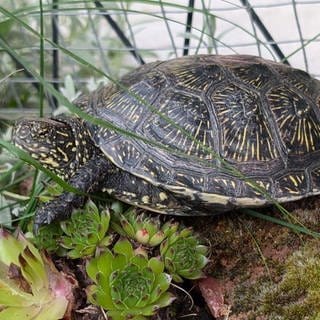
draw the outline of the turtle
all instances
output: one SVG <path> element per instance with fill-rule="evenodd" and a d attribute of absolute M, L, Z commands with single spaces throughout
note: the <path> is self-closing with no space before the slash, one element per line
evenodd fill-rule
<path fill-rule="evenodd" d="M 100 191 L 129 204 L 159 213 L 190 216 L 211 215 L 240 208 L 258 207 L 297 200 L 309 196 L 320 194 L 320 81 L 303 71 L 284 64 L 249 55 L 194 55 L 145 64 L 130 72 L 117 82 L 103 86 L 88 94 L 83 94 L 73 102 L 87 117 L 64 115 L 47 119 L 29 119 L 17 121 L 14 131 L 14 143 L 81 192 L 79 193 L 66 192 L 37 209 L 34 223 L 36 228 L 56 220 L 68 219 L 74 209 L 83 206 L 87 195 Z M 93 118 L 100 121 L 89 121 Z"/>

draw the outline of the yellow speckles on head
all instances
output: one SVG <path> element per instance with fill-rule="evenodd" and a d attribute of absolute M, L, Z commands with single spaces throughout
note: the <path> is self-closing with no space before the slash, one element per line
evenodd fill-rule
<path fill-rule="evenodd" d="M 168 197 L 166 193 L 164 192 L 160 192 L 159 195 L 160 200 L 163 201 L 167 199 L 168 199 Z"/>
<path fill-rule="evenodd" d="M 56 131 L 57 134 L 62 136 L 67 137 L 69 136 L 67 133 L 57 130 Z"/>
<path fill-rule="evenodd" d="M 122 193 L 125 197 L 130 198 L 136 198 L 137 196 L 135 193 L 126 191 L 123 191 Z"/>
<path fill-rule="evenodd" d="M 57 168 L 59 167 L 59 163 L 58 163 L 51 157 L 47 157 L 49 158 L 43 159 L 42 158 L 41 162 L 46 164 L 53 168 Z"/>
<path fill-rule="evenodd" d="M 102 192 L 107 192 L 108 194 L 112 194 L 114 191 L 114 189 L 110 188 L 102 188 Z"/>
<path fill-rule="evenodd" d="M 59 147 L 57 147 L 57 149 L 62 156 L 63 158 L 61 159 L 65 162 L 68 162 L 69 160 L 67 154 Z"/>
<path fill-rule="evenodd" d="M 141 198 L 141 199 L 144 204 L 146 204 L 150 203 L 150 197 L 147 195 L 146 195 Z"/>

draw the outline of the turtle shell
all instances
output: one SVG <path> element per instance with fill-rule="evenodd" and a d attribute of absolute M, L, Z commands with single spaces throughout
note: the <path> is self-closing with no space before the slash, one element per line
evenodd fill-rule
<path fill-rule="evenodd" d="M 209 203 L 215 203 L 228 209 L 232 206 L 256 206 L 270 202 L 272 198 L 282 202 L 320 193 L 320 82 L 303 71 L 278 63 L 251 56 L 238 55 L 230 56 L 208 55 L 197 55 L 144 65 L 125 76 L 117 85 L 109 85 L 99 89 L 79 104 L 85 111 L 131 133 L 129 135 L 101 127 L 91 126 L 92 136 L 96 144 L 116 166 L 176 194 Z"/>

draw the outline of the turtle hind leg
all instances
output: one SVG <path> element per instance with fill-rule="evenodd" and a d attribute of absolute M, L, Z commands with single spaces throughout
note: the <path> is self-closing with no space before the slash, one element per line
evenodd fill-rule
<path fill-rule="evenodd" d="M 40 207 L 36 212 L 34 223 L 34 230 L 36 233 L 41 226 L 60 220 L 64 220 L 70 217 L 74 208 L 79 208 L 83 206 L 85 202 L 88 193 L 97 191 L 101 189 L 101 183 L 106 180 L 111 163 L 101 155 L 91 158 L 87 163 L 80 167 L 76 173 L 68 182 L 73 187 L 79 191 L 79 193 L 65 192 L 56 198 Z"/>
<path fill-rule="evenodd" d="M 190 207 L 172 193 L 160 187 L 156 186 L 145 180 L 129 173 L 118 168 L 114 168 L 114 172 L 110 175 L 108 177 L 102 189 L 102 191 L 106 192 L 112 196 L 126 203 L 159 213 L 163 214 L 182 215 L 190 215 Z"/>

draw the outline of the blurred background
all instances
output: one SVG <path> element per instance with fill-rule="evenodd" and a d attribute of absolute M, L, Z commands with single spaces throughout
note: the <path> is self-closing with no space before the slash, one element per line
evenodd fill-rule
<path fill-rule="evenodd" d="M 30 0 L 2 0 L 0 6 L 0 121 L 16 119 L 22 115 L 39 114 L 39 83 L 30 73 L 20 59 L 40 73 L 40 56 L 44 59 L 43 77 L 70 100 L 74 99 L 80 92 L 94 90 L 100 83 L 110 81 L 102 73 L 98 74 L 88 65 L 81 63 L 79 59 L 83 59 L 114 79 L 144 63 L 156 60 L 168 59 L 184 55 L 202 53 L 233 54 L 249 54 L 258 55 L 268 59 L 284 62 L 306 71 L 319 78 L 320 74 L 320 1 L 294 0 L 201 0 L 155 1 L 151 0 L 131 1 L 102 1 L 54 0 L 46 1 Z M 44 111 L 48 113 L 61 107 L 50 94 L 46 94 Z M 42 33 L 45 40 L 42 46 L 38 33 Z M 43 16 L 43 31 L 40 21 Z M 11 48 L 11 53 L 4 44 Z"/>

